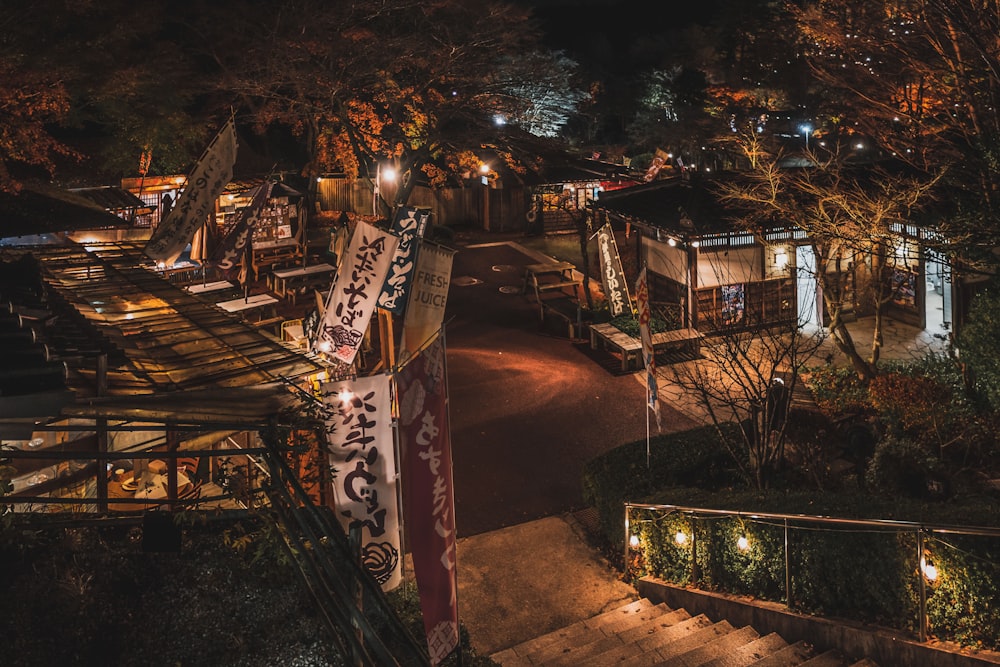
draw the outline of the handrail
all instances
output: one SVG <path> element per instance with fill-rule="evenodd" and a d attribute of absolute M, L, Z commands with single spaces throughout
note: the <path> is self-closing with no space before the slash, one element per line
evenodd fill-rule
<path fill-rule="evenodd" d="M 1000 538 L 1000 527 L 943 524 L 883 519 L 855 519 L 815 515 L 768 512 L 750 512 L 735 510 L 726 510 L 667 504 L 635 503 L 624 501 L 624 557 L 623 566 L 625 580 L 629 578 L 631 542 L 630 521 L 630 510 L 638 510 L 685 514 L 694 519 L 713 516 L 740 519 L 781 521 L 783 525 L 784 535 L 785 604 L 790 610 L 792 599 L 789 535 L 792 522 L 855 527 L 880 528 L 888 532 L 913 532 L 916 538 L 916 560 L 918 576 L 918 633 L 920 642 L 926 642 L 928 629 L 926 584 L 922 570 L 925 537 L 936 533 Z M 697 585 L 698 574 L 697 563 L 697 534 L 692 534 L 691 583 Z"/>

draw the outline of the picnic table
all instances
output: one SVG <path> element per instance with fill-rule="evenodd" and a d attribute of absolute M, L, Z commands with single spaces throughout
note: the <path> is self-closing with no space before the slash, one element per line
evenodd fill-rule
<path fill-rule="evenodd" d="M 526 293 L 530 285 L 533 289 L 536 297 L 539 301 L 543 292 L 558 291 L 564 292 L 569 289 L 568 295 L 578 297 L 578 287 L 582 285 L 582 278 L 578 276 L 575 265 L 568 262 L 547 262 L 526 266 L 522 293 Z"/>
<path fill-rule="evenodd" d="M 252 248 L 254 264 L 259 268 L 272 267 L 278 265 L 283 265 L 301 258 L 301 247 L 295 238 L 286 238 L 272 241 L 255 242 Z"/>

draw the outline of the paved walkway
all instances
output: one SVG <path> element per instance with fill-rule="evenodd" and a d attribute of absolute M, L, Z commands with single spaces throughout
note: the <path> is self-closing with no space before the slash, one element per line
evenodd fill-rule
<path fill-rule="evenodd" d="M 458 540 L 459 614 L 470 634 L 472 645 L 479 655 L 487 655 L 627 603 L 638 598 L 635 589 L 620 580 L 617 572 L 597 551 L 587 544 L 583 527 L 573 514 L 545 518 Z"/>
<path fill-rule="evenodd" d="M 546 517 L 458 539 L 460 617 L 470 633 L 473 646 L 480 655 L 488 655 L 572 623 L 615 608 L 638 597 L 635 590 L 621 581 L 617 572 L 598 551 L 588 544 L 581 513 Z M 886 323 L 882 359 L 917 359 L 930 350 L 944 350 L 946 340 L 893 321 Z M 659 368 L 658 385 L 661 403 L 670 408 L 674 419 L 703 423 L 707 420 L 705 409 L 672 378 L 674 371 L 705 362 L 696 360 Z M 847 364 L 846 358 L 827 339 L 818 346 L 812 363 Z M 850 324 L 851 333 L 862 346 L 871 339 L 871 324 L 862 321 Z M 645 372 L 639 371 L 624 379 L 645 386 Z M 515 244 L 509 244 L 528 255 L 536 255 Z M 581 356 L 578 363 L 595 363 Z M 664 430 L 674 430 L 664 423 Z"/>

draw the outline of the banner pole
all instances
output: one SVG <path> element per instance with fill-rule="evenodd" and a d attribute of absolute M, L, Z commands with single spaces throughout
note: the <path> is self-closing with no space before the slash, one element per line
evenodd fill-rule
<path fill-rule="evenodd" d="M 650 418 L 649 414 L 650 410 L 650 405 L 649 376 L 647 372 L 646 395 L 646 403 L 645 407 L 646 423 L 646 457 L 647 469 L 650 469 L 650 461 L 651 457 L 650 452 Z"/>
<path fill-rule="evenodd" d="M 450 414 L 450 392 L 447 365 L 447 342 L 445 325 L 443 323 L 438 331 L 442 341 L 443 380 L 445 387 L 445 410 L 446 428 L 449 435 L 449 443 L 451 439 L 450 432 L 451 423 Z M 457 548 L 457 516 L 453 508 L 455 539 L 455 560 L 454 571 L 455 603 L 456 615 L 460 619 L 459 589 L 458 584 L 459 570 Z M 452 460 L 448 463 L 453 477 L 450 481 L 452 496 L 452 503 L 454 509 L 454 481 L 453 448 L 449 445 L 449 455 Z M 460 627 L 459 636 L 456 649 L 458 653 L 458 667 L 464 667 Z"/>

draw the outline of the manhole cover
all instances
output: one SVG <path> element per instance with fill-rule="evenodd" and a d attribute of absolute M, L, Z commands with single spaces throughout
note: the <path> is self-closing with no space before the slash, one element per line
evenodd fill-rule
<path fill-rule="evenodd" d="M 499 287 L 499 292 L 503 294 L 516 294 L 520 293 L 521 289 L 516 286 L 505 286 L 507 285 Z"/>
<path fill-rule="evenodd" d="M 461 287 L 474 285 L 481 284 L 483 281 L 470 276 L 460 276 L 451 280 L 451 284 L 453 284 Z"/>
<path fill-rule="evenodd" d="M 518 270 L 517 266 L 506 264 L 502 264 L 498 265 L 491 266 L 493 272 L 512 272 Z"/>

